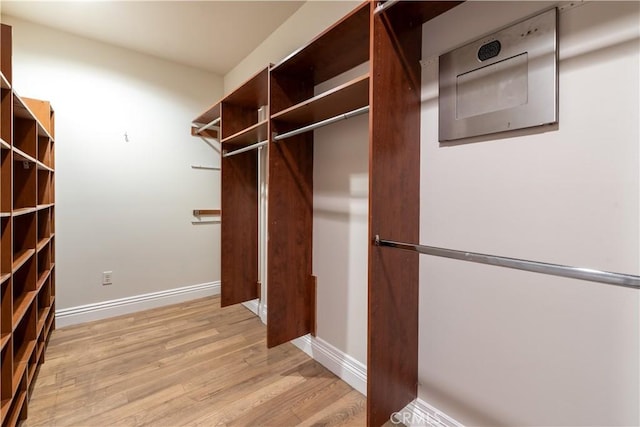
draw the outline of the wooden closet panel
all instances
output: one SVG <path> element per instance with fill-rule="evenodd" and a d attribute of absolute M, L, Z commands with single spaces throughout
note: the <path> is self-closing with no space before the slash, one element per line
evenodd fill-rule
<path fill-rule="evenodd" d="M 251 151 L 241 154 L 222 158 L 221 191 L 221 292 L 221 306 L 227 306 L 258 298 L 258 201 L 257 168 L 257 151 Z"/>
<path fill-rule="evenodd" d="M 417 243 L 419 236 L 420 126 L 420 88 L 415 79 L 419 72 L 421 25 L 396 31 L 386 14 L 372 16 L 372 67 L 370 93 L 370 226 L 369 273 L 367 417 L 369 426 L 379 426 L 388 421 L 391 413 L 400 410 L 417 396 L 418 342 L 418 293 L 419 263 L 418 254 L 375 246 L 373 242 L 376 234 L 383 238 Z"/>
<path fill-rule="evenodd" d="M 313 193 L 313 133 L 306 133 L 278 142 L 269 142 L 269 157 L 268 180 L 269 185 L 267 267 L 267 347 L 273 347 L 311 332 L 312 321 L 312 255 Z"/>

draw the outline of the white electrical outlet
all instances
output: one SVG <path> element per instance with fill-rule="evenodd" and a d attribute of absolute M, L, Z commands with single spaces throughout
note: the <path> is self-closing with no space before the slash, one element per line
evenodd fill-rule
<path fill-rule="evenodd" d="M 102 283 L 104 285 L 110 285 L 113 283 L 112 280 L 112 271 L 105 271 L 103 272 Z"/>

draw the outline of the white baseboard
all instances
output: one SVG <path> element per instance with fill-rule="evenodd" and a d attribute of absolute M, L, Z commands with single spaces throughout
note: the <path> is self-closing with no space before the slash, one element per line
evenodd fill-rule
<path fill-rule="evenodd" d="M 365 365 L 320 338 L 313 338 L 309 334 L 291 341 L 292 343 L 328 369 L 352 387 L 366 396 L 366 389 L 367 369 Z"/>
<path fill-rule="evenodd" d="M 259 299 L 256 299 L 248 301 L 242 303 L 243 306 L 255 314 L 258 315 L 259 307 Z"/>
<path fill-rule="evenodd" d="M 401 410 L 392 415 L 392 424 L 401 423 L 408 427 L 464 427 L 464 425 L 421 399 L 416 399 Z"/>
<path fill-rule="evenodd" d="M 216 281 L 145 294 L 74 307 L 56 310 L 56 328 L 99 320 L 144 310 L 187 301 L 194 299 L 220 294 L 220 282 Z"/>

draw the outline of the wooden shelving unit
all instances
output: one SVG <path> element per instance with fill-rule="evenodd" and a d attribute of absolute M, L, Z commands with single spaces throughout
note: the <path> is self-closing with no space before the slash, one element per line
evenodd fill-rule
<path fill-rule="evenodd" d="M 2 24 L 0 60 L 2 87 L 0 107 L 0 307 L 0 421 L 3 426 L 13 427 L 27 417 L 28 399 L 36 379 L 39 366 L 44 360 L 45 348 L 55 324 L 55 292 L 54 185 L 55 181 L 54 138 L 54 114 L 49 102 L 19 97 L 11 87 L 11 27 Z"/>
<path fill-rule="evenodd" d="M 312 275 L 313 167 L 313 133 L 309 131 L 321 122 L 360 111 L 369 111 L 370 150 L 369 191 L 369 248 L 367 424 L 375 427 L 387 423 L 390 415 L 415 399 L 417 393 L 418 343 L 418 254 L 387 250 L 374 245 L 374 236 L 380 235 L 393 240 L 413 242 L 419 238 L 420 132 L 420 64 L 423 23 L 457 6 L 461 2 L 443 1 L 417 2 L 403 1 L 376 12 L 377 2 L 365 2 L 309 43 L 269 69 L 262 70 L 229 96 L 196 119 L 193 123 L 205 123 L 216 117 L 222 117 L 221 139 L 231 149 L 268 138 L 268 192 L 267 295 L 269 306 L 267 317 L 267 346 L 272 347 L 315 330 L 315 281 Z M 246 152 L 223 161 L 222 293 L 233 294 L 225 304 L 241 302 L 258 296 L 251 291 L 256 278 L 257 222 L 256 153 Z M 352 69 L 370 60 L 367 73 L 314 96 L 315 86 Z M 257 120 L 256 108 L 268 104 L 269 121 Z"/>
<path fill-rule="evenodd" d="M 277 142 L 272 139 L 269 145 L 269 161 L 268 170 L 269 182 L 267 268 L 267 298 L 269 305 L 267 316 L 267 346 L 272 347 L 309 333 L 315 334 L 315 279 L 312 275 L 313 181 L 313 132 L 305 132 Z M 368 105 L 369 77 L 365 75 L 314 96 L 314 87 L 369 60 L 370 2 L 365 2 L 309 43 L 273 67 L 270 74 L 271 132 L 282 134 Z"/>

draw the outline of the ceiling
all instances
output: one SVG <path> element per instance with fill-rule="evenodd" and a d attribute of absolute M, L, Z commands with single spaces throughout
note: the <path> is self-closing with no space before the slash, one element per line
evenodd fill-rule
<path fill-rule="evenodd" d="M 210 71 L 223 76 L 251 52 L 302 5 L 305 1 L 24 1 L 12 1 L 2 0 L 2 15 L 9 15 L 71 33 Z"/>

